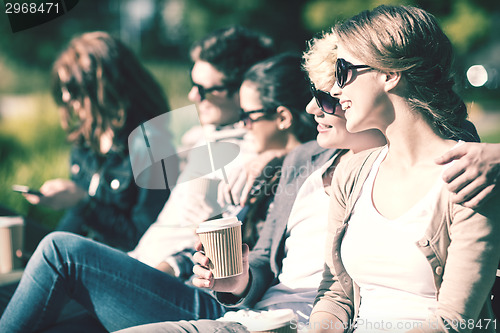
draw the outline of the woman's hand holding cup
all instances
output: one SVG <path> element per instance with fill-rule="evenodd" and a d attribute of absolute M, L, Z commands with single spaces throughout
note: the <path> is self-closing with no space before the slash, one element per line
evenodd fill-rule
<path fill-rule="evenodd" d="M 247 244 L 242 244 L 242 254 L 243 270 L 242 274 L 226 278 L 215 279 L 208 267 L 209 263 L 209 259 L 203 252 L 203 247 L 201 242 L 197 242 L 195 248 L 198 252 L 194 254 L 193 259 L 198 264 L 193 267 L 193 272 L 196 276 L 192 282 L 194 286 L 201 288 L 207 288 L 215 291 L 231 293 L 237 296 L 242 296 L 245 292 L 249 283 L 249 263 L 248 259 L 249 253 L 249 249 Z"/>

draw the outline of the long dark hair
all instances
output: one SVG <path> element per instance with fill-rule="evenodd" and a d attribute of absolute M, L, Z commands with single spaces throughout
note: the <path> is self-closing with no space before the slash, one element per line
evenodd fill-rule
<path fill-rule="evenodd" d="M 158 83 L 139 61 L 130 49 L 117 39 L 104 32 L 92 32 L 83 34 L 72 39 L 67 47 L 60 55 L 53 65 L 52 76 L 52 86 L 53 96 L 61 111 L 61 125 L 68 133 L 68 140 L 79 145 L 87 145 L 97 153 L 100 153 L 100 138 L 106 130 L 111 129 L 114 134 L 113 143 L 116 149 L 125 150 L 128 134 L 143 122 L 168 111 L 169 107 L 166 97 Z M 63 101 L 62 90 L 69 92 L 71 101 L 67 103 Z M 61 79 L 61 72 L 64 72 L 64 83 Z"/>
<path fill-rule="evenodd" d="M 311 94 L 309 90 L 309 83 L 301 67 L 301 58 L 299 54 L 289 53 L 284 53 L 260 62 L 253 66 L 245 73 L 244 80 L 254 83 L 259 94 L 261 103 L 265 109 L 276 108 L 279 106 L 284 106 L 288 108 L 293 116 L 293 121 L 291 130 L 300 142 L 304 142 L 316 139 L 317 133 L 316 124 L 313 117 L 305 112 L 306 106 L 311 99 Z"/>

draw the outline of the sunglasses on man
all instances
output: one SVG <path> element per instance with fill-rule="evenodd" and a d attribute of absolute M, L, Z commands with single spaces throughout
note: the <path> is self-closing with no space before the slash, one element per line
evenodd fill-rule
<path fill-rule="evenodd" d="M 223 85 L 210 87 L 211 88 L 206 88 L 199 84 L 192 82 L 192 86 L 197 88 L 198 92 L 200 96 L 201 101 L 205 100 L 208 94 L 212 94 L 211 93 L 216 91 L 220 92 L 227 91 L 228 89 L 228 87 Z"/>
<path fill-rule="evenodd" d="M 316 89 L 314 84 L 311 81 L 310 86 L 310 88 L 312 95 L 316 101 L 316 102 L 318 106 L 324 113 L 328 114 L 333 115 L 337 106 L 339 103 L 339 99 L 330 95 L 330 93 L 320 90 Z"/>

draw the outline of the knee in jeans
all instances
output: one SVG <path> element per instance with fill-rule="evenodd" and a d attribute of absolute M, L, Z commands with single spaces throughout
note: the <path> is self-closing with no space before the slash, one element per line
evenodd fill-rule
<path fill-rule="evenodd" d="M 59 231 L 56 231 L 51 233 L 44 237 L 37 248 L 37 252 L 41 251 L 45 253 L 48 251 L 52 252 L 54 249 L 58 252 L 65 252 L 71 249 L 70 251 L 76 250 L 80 246 L 82 239 L 82 237 L 72 233 Z"/>

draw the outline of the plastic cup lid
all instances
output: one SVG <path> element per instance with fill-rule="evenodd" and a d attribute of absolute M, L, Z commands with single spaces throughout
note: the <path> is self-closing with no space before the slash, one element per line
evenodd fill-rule
<path fill-rule="evenodd" d="M 201 223 L 196 231 L 198 233 L 203 233 L 213 231 L 230 228 L 236 226 L 242 225 L 242 224 L 237 218 L 237 217 L 232 216 L 234 217 L 227 217 L 214 220 L 212 220 Z"/>

